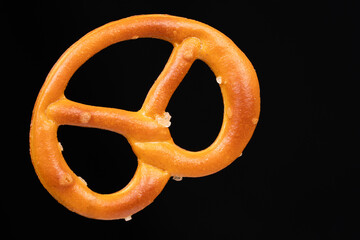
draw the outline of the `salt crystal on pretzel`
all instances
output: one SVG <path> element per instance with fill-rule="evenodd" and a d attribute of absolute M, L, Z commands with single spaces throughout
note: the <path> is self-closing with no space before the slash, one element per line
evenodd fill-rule
<path fill-rule="evenodd" d="M 87 183 L 82 177 L 78 176 L 78 177 L 87 187 Z"/>
<path fill-rule="evenodd" d="M 182 181 L 183 177 L 179 176 L 173 176 L 173 180 L 178 181 Z"/>
<path fill-rule="evenodd" d="M 171 117 L 171 116 L 168 112 L 164 112 L 164 114 L 162 115 L 156 115 L 155 120 L 156 118 L 157 123 L 165 127 L 170 127 L 171 123 L 170 121 Z"/>
<path fill-rule="evenodd" d="M 59 146 L 59 148 L 61 152 L 65 150 L 64 149 L 61 143 L 62 142 L 58 142 Z"/>

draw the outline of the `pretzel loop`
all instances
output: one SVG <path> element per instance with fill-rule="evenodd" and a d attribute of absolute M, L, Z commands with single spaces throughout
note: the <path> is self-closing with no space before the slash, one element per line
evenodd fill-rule
<path fill-rule="evenodd" d="M 164 15 L 144 15 L 127 18 L 107 24 L 87 34 L 65 52 L 51 70 L 39 94 L 34 108 L 30 132 L 30 152 L 35 170 L 45 188 L 62 204 L 71 210 L 89 218 L 104 219 L 112 219 L 125 218 L 139 211 L 152 202 L 165 186 L 170 176 L 197 177 L 214 173 L 227 166 L 240 155 L 251 137 L 259 117 L 260 105 L 259 88 L 255 72 L 250 62 L 231 40 L 216 30 L 202 23 L 182 18 Z M 151 88 L 140 110 L 135 112 L 118 109 L 94 106 L 74 102 L 64 97 L 64 91 L 71 77 L 78 68 L 92 56 L 113 43 L 138 38 L 150 37 L 170 41 L 175 47 L 165 67 Z M 138 159 L 138 167 L 134 176 L 127 186 L 120 191 L 110 194 L 98 194 L 89 189 L 83 180 L 70 169 L 63 157 L 57 138 L 58 125 L 70 125 L 97 128 L 113 131 L 126 137 Z M 223 95 L 224 107 L 223 123 L 219 135 L 211 146 L 201 151 L 196 152 L 188 151 L 179 147 L 173 142 L 167 123 L 166 107 L 172 95 L 196 59 L 200 59 L 210 66 L 217 78 Z"/>

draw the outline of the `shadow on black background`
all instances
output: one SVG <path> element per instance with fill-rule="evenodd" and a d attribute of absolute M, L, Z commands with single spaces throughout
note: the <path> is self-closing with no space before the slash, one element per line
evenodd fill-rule
<path fill-rule="evenodd" d="M 44 239 L 52 236 L 88 239 L 138 239 L 144 235 L 160 239 L 266 239 L 271 237 L 293 239 L 359 239 L 359 174 L 360 166 L 357 152 L 360 137 L 356 69 L 359 65 L 358 54 L 359 10 L 354 3 L 343 1 L 331 1 L 311 3 L 241 1 L 237 3 L 225 1 L 208 1 L 196 4 L 143 1 L 125 3 L 121 1 L 71 2 L 57 1 L 35 1 L 5 6 L 4 22 L 6 43 L 3 47 L 7 55 L 3 83 L 3 96 L 9 91 L 10 96 L 2 102 L 7 110 L 3 117 L 17 135 L 7 137 L 6 149 L 11 151 L 4 159 L 1 205 L 3 219 L 7 222 L 3 226 L 13 237 L 23 234 Z M 225 169 L 213 175 L 196 179 L 186 178 L 181 182 L 170 181 L 154 203 L 135 215 L 131 221 L 100 221 L 87 219 L 69 211 L 55 201 L 40 184 L 31 164 L 28 148 L 28 134 L 32 109 L 38 93 L 51 67 L 67 48 L 88 32 L 108 22 L 134 15 L 149 13 L 163 13 L 195 19 L 216 28 L 232 39 L 248 57 L 257 71 L 261 90 L 261 114 L 258 126 L 242 157 Z M 95 55 L 75 73 L 65 93 L 69 99 L 84 103 L 133 110 L 139 109 L 149 89 L 169 57 L 172 47 L 169 43 L 152 39 L 140 39 L 116 44 Z M 86 180 L 94 191 L 105 193 L 117 191 L 127 184 L 136 169 L 136 158 L 125 138 L 117 134 L 100 130 L 64 126 L 59 129 L 59 139 L 64 147 L 64 156 L 71 168 Z M 211 144 L 220 129 L 222 118 L 221 94 L 212 72 L 203 62 L 197 61 L 175 93 L 167 109 L 173 117 L 170 129 L 175 142 L 180 146 L 190 150 L 200 150 Z"/>

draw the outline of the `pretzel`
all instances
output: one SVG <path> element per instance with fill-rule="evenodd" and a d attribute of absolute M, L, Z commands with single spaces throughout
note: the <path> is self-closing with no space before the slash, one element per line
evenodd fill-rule
<path fill-rule="evenodd" d="M 178 180 L 184 177 L 199 177 L 211 174 L 223 169 L 239 157 L 250 139 L 258 121 L 260 110 L 260 101 L 258 81 L 255 71 L 248 59 L 229 38 L 211 27 L 196 21 L 168 15 L 141 15 L 123 19 L 109 23 L 92 31 L 73 44 L 59 59 L 49 73 L 35 103 L 30 130 L 30 152 L 34 168 L 42 184 L 56 200 L 70 210 L 86 217 L 97 219 L 131 219 L 131 215 L 141 210 L 151 203 L 162 190 L 171 176 Z M 174 48 L 168 61 L 163 70 L 149 91 L 140 110 L 136 112 L 104 107 L 86 105 L 69 100 L 64 95 L 64 90 L 75 71 L 91 57 L 102 49 L 118 42 L 139 38 L 154 38 L 164 40 L 173 44 Z M 57 139 L 57 130 L 60 125 L 69 125 L 110 130 L 126 137 L 138 159 L 138 167 L 132 179 L 127 186 L 117 192 L 109 194 L 99 194 L 89 189 L 85 181 L 74 173 L 67 164 L 62 155 L 62 148 Z M 224 112 L 221 130 L 213 143 L 206 149 L 194 152 L 183 149 L 175 144 L 168 128 L 170 124 L 170 116 L 165 110 L 172 95 L 196 59 L 204 61 L 213 71 L 219 84 L 223 96 Z"/>

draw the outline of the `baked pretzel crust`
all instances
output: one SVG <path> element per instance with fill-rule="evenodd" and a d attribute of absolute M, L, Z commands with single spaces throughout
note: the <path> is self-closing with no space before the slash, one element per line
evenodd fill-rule
<path fill-rule="evenodd" d="M 87 217 L 98 219 L 116 219 L 128 217 L 149 205 L 163 189 L 170 176 L 189 177 L 199 177 L 211 174 L 223 169 L 239 157 L 250 139 L 258 121 L 260 110 L 260 97 L 258 81 L 254 68 L 241 50 L 227 36 L 207 25 L 193 20 L 167 15 L 139 15 L 111 22 L 90 32 L 75 43 L 60 57 L 49 73 L 35 103 L 30 130 L 30 152 L 34 168 L 41 182 L 53 197 L 70 210 Z M 64 96 L 64 91 L 70 79 L 77 69 L 96 53 L 109 46 L 118 42 L 139 38 L 156 38 L 173 43 L 174 49 L 162 72 L 152 86 L 140 110 L 135 112 L 83 104 L 71 101 Z M 126 137 L 138 159 L 138 166 L 134 176 L 126 187 L 117 192 L 109 194 L 97 194 L 87 187 L 86 183 L 71 170 L 63 158 L 57 137 L 58 125 L 70 125 L 106 129 L 120 134 Z M 196 59 L 204 61 L 215 74 L 223 95 L 224 111 L 222 127 L 215 141 L 206 149 L 194 152 L 183 149 L 175 144 L 170 134 L 166 107 L 172 95 Z"/>

